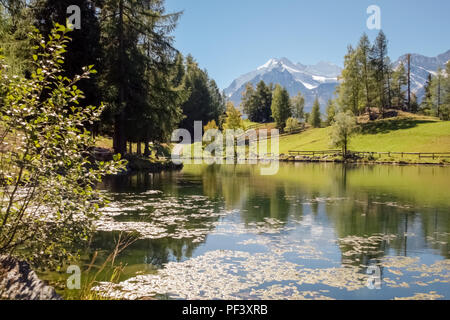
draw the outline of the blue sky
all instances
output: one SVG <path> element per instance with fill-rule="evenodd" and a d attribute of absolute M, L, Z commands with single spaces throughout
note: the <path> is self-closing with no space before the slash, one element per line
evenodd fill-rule
<path fill-rule="evenodd" d="M 174 34 L 176 47 L 184 54 L 191 53 L 203 68 L 207 69 L 211 77 L 216 80 L 220 88 L 224 89 L 236 78 L 242 74 L 255 69 L 273 57 L 286 57 L 295 63 L 314 64 L 320 61 L 328 61 L 342 66 L 348 44 L 356 44 L 362 33 L 366 32 L 372 40 L 379 31 L 367 29 L 366 22 L 369 16 L 365 10 L 371 5 L 378 5 L 381 9 L 381 25 L 389 40 L 389 55 L 394 61 L 401 55 L 409 52 L 435 56 L 450 49 L 450 1 L 444 0 L 278 0 L 166 0 L 166 8 L 168 12 L 184 10 L 184 13 Z"/>

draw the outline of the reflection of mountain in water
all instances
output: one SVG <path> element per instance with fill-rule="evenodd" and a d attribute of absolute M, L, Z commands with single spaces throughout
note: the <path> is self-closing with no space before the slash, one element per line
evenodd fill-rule
<path fill-rule="evenodd" d="M 450 172 L 447 168 L 372 166 L 361 167 L 351 166 L 302 164 L 300 165 L 283 165 L 276 176 L 260 176 L 258 168 L 246 166 L 215 166 L 187 169 L 188 172 L 202 177 L 204 195 L 216 199 L 222 197 L 227 209 L 239 209 L 241 218 L 245 223 L 260 222 L 267 218 L 276 218 L 285 224 L 292 220 L 301 219 L 304 214 L 312 213 L 317 222 L 333 226 L 341 249 L 343 262 L 355 265 L 366 265 L 379 259 L 391 250 L 397 255 L 407 255 L 409 251 L 431 248 L 439 251 L 443 257 L 449 257 L 450 224 L 448 199 L 444 192 L 449 188 Z"/>

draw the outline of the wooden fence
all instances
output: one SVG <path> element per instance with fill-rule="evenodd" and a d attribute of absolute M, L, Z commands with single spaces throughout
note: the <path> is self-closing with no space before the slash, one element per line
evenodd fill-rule
<path fill-rule="evenodd" d="M 403 158 L 408 155 L 417 156 L 419 159 L 426 158 L 438 159 L 443 158 L 450 158 L 450 152 L 421 152 L 417 153 L 407 152 L 382 152 L 360 151 L 348 151 L 348 155 L 353 155 L 361 157 L 369 157 L 369 156 L 373 157 L 378 156 L 380 159 L 382 155 L 386 155 L 389 157 L 399 157 Z M 288 151 L 289 155 L 294 156 L 310 156 L 314 157 L 315 156 L 331 154 L 336 155 L 342 156 L 342 150 L 309 151 L 299 151 L 291 150 Z"/>

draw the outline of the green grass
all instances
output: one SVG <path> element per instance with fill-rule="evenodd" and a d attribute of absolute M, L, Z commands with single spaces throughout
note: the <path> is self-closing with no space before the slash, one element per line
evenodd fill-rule
<path fill-rule="evenodd" d="M 413 116 L 407 116 L 375 121 L 363 124 L 362 123 L 360 132 L 351 138 L 349 149 L 353 151 L 394 152 L 450 152 L 450 122 L 438 121 L 432 118 Z M 330 144 L 330 137 L 331 127 L 324 128 L 311 128 L 301 133 L 280 136 L 279 154 L 288 154 L 289 150 L 303 151 L 314 151 L 334 149 Z M 112 143 L 110 139 L 106 138 L 99 138 L 97 144 L 99 146 L 108 147 L 112 147 Z M 261 124 L 256 128 L 261 129 L 271 129 L 275 127 L 274 123 Z M 259 125 L 246 119 L 244 122 L 246 127 Z M 417 161 L 418 156 L 405 156 L 403 160 L 410 160 Z M 390 162 L 396 160 L 384 157 L 378 160 Z M 194 145 L 186 145 L 185 148 L 192 148 Z M 270 152 L 270 141 L 268 141 L 268 152 Z M 137 148 L 133 145 L 133 149 Z"/>
<path fill-rule="evenodd" d="M 450 152 L 450 122 L 410 119 L 392 119 L 390 120 L 381 120 L 366 124 L 363 124 L 361 132 L 352 137 L 349 147 L 350 150 L 357 151 L 390 152 Z M 330 135 L 331 127 L 310 129 L 301 133 L 290 135 L 280 136 L 280 153 L 288 154 L 288 150 L 309 151 L 335 149 L 330 146 Z"/>

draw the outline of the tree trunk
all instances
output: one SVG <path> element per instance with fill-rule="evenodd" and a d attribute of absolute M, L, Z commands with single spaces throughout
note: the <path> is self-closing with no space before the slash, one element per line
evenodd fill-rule
<path fill-rule="evenodd" d="M 144 156 L 146 157 L 150 156 L 149 142 L 148 135 L 146 135 L 146 137 L 144 141 Z"/>
<path fill-rule="evenodd" d="M 137 143 L 137 153 L 140 157 L 142 155 L 141 144 L 141 143 L 139 140 Z"/>
<path fill-rule="evenodd" d="M 119 86 L 118 108 L 117 113 L 115 116 L 115 123 L 114 136 L 113 140 L 114 148 L 115 153 L 119 153 L 123 155 L 126 153 L 126 139 L 124 127 L 125 123 L 124 96 L 125 85 L 123 76 L 121 76 Z M 123 13 L 124 8 L 123 5 L 123 0 L 120 0 L 119 5 L 119 66 L 120 74 L 124 76 L 124 56 L 123 33 L 123 22 L 124 24 Z"/>

